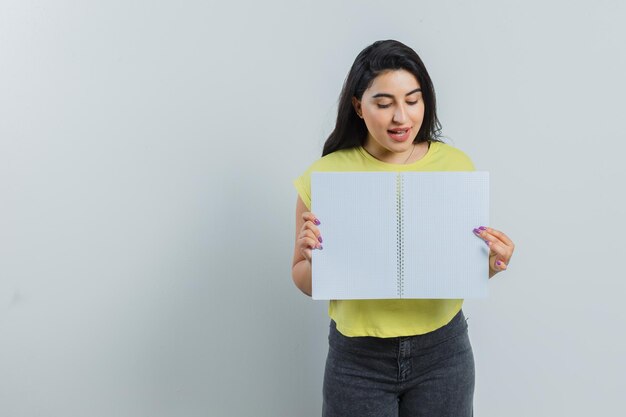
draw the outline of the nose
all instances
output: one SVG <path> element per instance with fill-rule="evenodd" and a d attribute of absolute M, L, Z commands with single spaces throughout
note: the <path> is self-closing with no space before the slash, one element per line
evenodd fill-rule
<path fill-rule="evenodd" d="M 407 117 L 407 112 L 406 108 L 402 105 L 398 105 L 400 106 L 397 106 L 395 112 L 394 111 L 393 121 L 399 124 L 403 124 L 406 121 Z"/>

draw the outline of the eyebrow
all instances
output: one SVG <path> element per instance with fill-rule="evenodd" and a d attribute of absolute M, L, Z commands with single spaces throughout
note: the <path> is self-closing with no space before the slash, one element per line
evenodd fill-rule
<path fill-rule="evenodd" d="M 394 98 L 394 96 L 390 94 L 384 93 L 378 93 L 371 97 L 374 98 L 383 97 Z M 408 96 L 417 92 L 421 92 L 422 91 L 421 88 L 417 88 L 404 95 L 407 96 Z"/>

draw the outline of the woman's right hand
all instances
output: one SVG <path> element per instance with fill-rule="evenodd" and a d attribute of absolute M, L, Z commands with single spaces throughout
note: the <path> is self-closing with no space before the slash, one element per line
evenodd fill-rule
<path fill-rule="evenodd" d="M 322 238 L 318 226 L 320 222 L 314 214 L 310 212 L 302 212 L 302 218 L 304 221 L 299 233 L 296 245 L 304 257 L 309 262 L 311 262 L 313 249 L 323 249 L 322 244 Z"/>

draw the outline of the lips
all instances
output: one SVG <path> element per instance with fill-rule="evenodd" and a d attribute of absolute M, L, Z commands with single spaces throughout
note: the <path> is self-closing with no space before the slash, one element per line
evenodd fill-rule
<path fill-rule="evenodd" d="M 392 133 L 398 133 L 408 131 L 410 129 L 410 125 L 409 127 L 397 128 L 389 129 L 388 131 Z"/>
<path fill-rule="evenodd" d="M 388 132 L 388 136 L 392 139 L 399 142 L 407 140 L 409 138 L 409 134 L 411 129 L 410 127 L 406 128 L 398 128 L 390 129 L 386 132 Z"/>

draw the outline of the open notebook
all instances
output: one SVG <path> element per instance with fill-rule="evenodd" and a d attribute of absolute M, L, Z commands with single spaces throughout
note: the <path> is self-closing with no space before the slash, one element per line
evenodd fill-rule
<path fill-rule="evenodd" d="M 484 171 L 457 172 L 313 172 L 311 176 L 311 211 L 322 221 L 319 227 L 323 240 L 323 249 L 312 251 L 312 299 L 334 299 L 452 298 L 486 297 L 488 290 L 488 246 L 471 231 L 475 228 L 489 223 L 489 173 Z"/>

